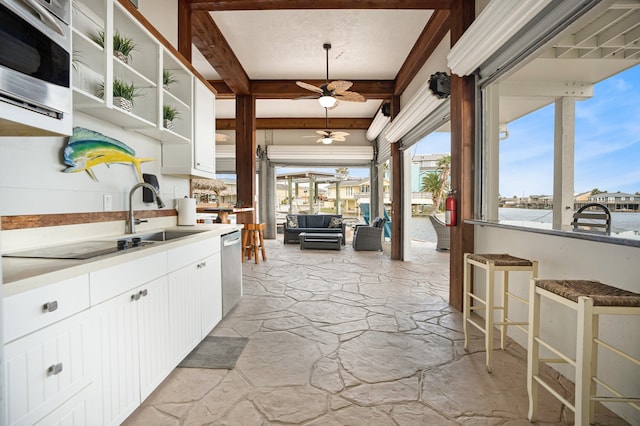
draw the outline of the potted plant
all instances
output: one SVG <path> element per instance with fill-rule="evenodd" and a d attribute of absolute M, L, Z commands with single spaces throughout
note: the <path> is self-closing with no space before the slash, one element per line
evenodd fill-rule
<path fill-rule="evenodd" d="M 117 30 L 113 37 L 113 52 L 114 56 L 121 60 L 122 62 L 127 63 L 132 59 L 132 51 L 136 48 L 136 44 L 131 38 L 123 36 Z M 99 31 L 98 34 L 91 37 L 93 41 L 102 47 L 104 47 L 105 35 L 104 31 Z"/>
<path fill-rule="evenodd" d="M 164 105 L 163 108 L 163 126 L 168 129 L 171 130 L 173 129 L 173 120 L 179 116 L 180 112 L 174 107 L 168 105 Z"/>
<path fill-rule="evenodd" d="M 118 79 L 114 79 L 113 84 L 113 105 L 118 107 L 126 111 L 131 112 L 133 108 L 133 99 L 141 94 L 139 92 L 135 87 L 133 83 L 128 83 Z M 104 95 L 104 83 L 100 84 L 97 96 L 103 99 Z"/>
<path fill-rule="evenodd" d="M 163 88 L 168 91 L 169 91 L 169 86 L 174 83 L 178 81 L 174 74 L 173 74 L 171 70 L 165 69 L 163 69 Z"/>

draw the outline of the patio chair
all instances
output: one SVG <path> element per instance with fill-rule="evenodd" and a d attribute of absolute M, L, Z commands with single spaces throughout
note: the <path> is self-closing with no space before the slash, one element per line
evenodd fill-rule
<path fill-rule="evenodd" d="M 605 205 L 598 203 L 589 203 L 578 209 L 573 215 L 572 225 L 574 230 L 592 232 L 596 232 L 609 233 L 611 229 L 611 214 L 609 210 Z"/>
<path fill-rule="evenodd" d="M 438 218 L 434 215 L 430 215 L 429 218 L 436 232 L 437 240 L 436 251 L 450 251 L 450 231 L 448 227 Z"/>
<path fill-rule="evenodd" d="M 382 233 L 386 220 L 383 218 L 377 217 L 372 221 L 371 226 L 363 225 L 356 225 L 352 241 L 352 246 L 355 251 L 382 251 Z"/>

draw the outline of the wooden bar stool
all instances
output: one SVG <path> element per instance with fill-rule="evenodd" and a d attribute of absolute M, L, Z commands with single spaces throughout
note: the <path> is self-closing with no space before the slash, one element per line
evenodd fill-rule
<path fill-rule="evenodd" d="M 263 261 L 266 261 L 266 251 L 264 245 L 264 238 L 263 234 L 266 227 L 264 223 L 259 224 L 244 224 L 242 247 L 242 261 L 244 262 L 245 257 L 250 260 L 250 259 L 254 258 L 257 265 L 259 262 L 259 254 L 261 254 Z"/>
<path fill-rule="evenodd" d="M 514 326 L 526 332 L 525 326 L 528 322 L 519 322 L 511 320 L 508 315 L 509 297 L 527 305 L 528 301 L 509 291 L 509 272 L 525 271 L 530 273 L 532 278 L 537 277 L 538 267 L 538 262 L 516 257 L 506 254 L 483 254 L 465 253 L 464 258 L 463 328 L 464 332 L 464 349 L 468 351 L 469 339 L 468 325 L 471 324 L 485 334 L 486 364 L 487 372 L 492 373 L 493 332 L 496 325 L 500 325 L 501 349 L 505 348 L 508 326 Z M 486 298 L 483 299 L 471 291 L 471 269 L 473 265 L 485 270 L 486 276 Z M 494 300 L 495 272 L 503 272 L 503 281 L 500 306 L 494 306 Z M 471 311 L 485 310 L 485 320 L 483 325 L 471 319 Z M 496 322 L 494 316 L 494 310 L 502 310 L 502 321 Z M 472 305 L 472 299 L 482 305 Z"/>
<path fill-rule="evenodd" d="M 616 288 L 596 281 L 532 279 L 530 290 L 528 349 L 527 387 L 529 398 L 529 420 L 533 422 L 537 418 L 538 385 L 542 386 L 563 404 L 575 413 L 575 425 L 587 425 L 594 420 L 595 402 L 626 402 L 640 410 L 640 397 L 626 397 L 597 377 L 598 357 L 598 346 L 607 349 L 620 356 L 622 361 L 629 360 L 636 371 L 627 373 L 638 376 L 640 361 L 599 338 L 599 315 L 640 315 L 640 294 Z M 575 360 L 540 338 L 540 314 L 541 296 L 577 312 L 577 326 L 576 355 Z M 567 363 L 575 368 L 575 396 L 573 405 L 539 377 L 539 365 L 541 363 Z M 560 358 L 540 359 L 540 346 L 544 347 Z M 596 396 L 597 385 L 609 391 L 613 396 Z"/>

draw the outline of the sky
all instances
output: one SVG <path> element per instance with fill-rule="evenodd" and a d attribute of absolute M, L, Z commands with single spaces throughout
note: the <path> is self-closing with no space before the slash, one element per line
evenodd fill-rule
<path fill-rule="evenodd" d="M 640 192 L 640 64 L 595 85 L 593 98 L 576 102 L 575 169 L 574 193 L 582 193 L 597 188 L 601 191 L 633 193 Z M 554 109 L 553 104 L 508 124 L 509 137 L 500 142 L 500 195 L 505 196 L 551 195 L 553 191 L 553 131 Z M 432 133 L 411 148 L 411 154 L 450 153 L 450 133 Z M 369 168 L 349 168 L 350 175 L 356 177 L 367 177 Z M 286 169 L 279 169 L 276 173 L 282 173 Z"/>
<path fill-rule="evenodd" d="M 576 102 L 575 169 L 574 193 L 582 193 L 597 188 L 601 191 L 635 193 L 640 191 L 640 64 L 632 68 L 595 85 L 593 98 Z M 509 137 L 500 143 L 500 180 L 499 191 L 502 196 L 552 195 L 553 190 L 553 132 L 554 106 L 550 105 L 508 124 Z M 412 151 L 419 154 L 449 152 L 449 134 L 434 133 L 422 140 Z"/>

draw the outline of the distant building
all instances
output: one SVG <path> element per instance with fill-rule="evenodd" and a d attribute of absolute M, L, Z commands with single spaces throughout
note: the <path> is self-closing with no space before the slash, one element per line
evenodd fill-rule
<path fill-rule="evenodd" d="M 445 157 L 451 155 L 448 153 L 444 154 L 432 154 L 414 155 L 411 161 L 411 175 L 412 179 L 411 184 L 411 192 L 416 193 L 421 192 L 422 178 L 428 173 L 433 173 L 438 171 L 438 161 Z"/>
<path fill-rule="evenodd" d="M 614 193 L 607 192 L 603 193 L 588 196 L 588 203 L 599 203 L 605 205 L 612 211 L 640 211 L 640 195 L 618 192 Z"/>

